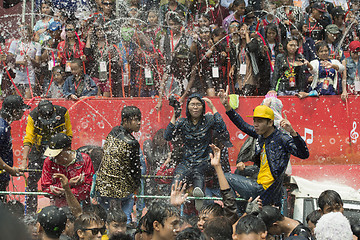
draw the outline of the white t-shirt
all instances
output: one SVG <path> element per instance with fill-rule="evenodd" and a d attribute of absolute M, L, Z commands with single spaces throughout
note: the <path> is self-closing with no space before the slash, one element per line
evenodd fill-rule
<path fill-rule="evenodd" d="M 25 55 L 28 55 L 31 59 L 35 59 L 36 56 L 41 56 L 41 45 L 38 43 L 34 42 L 24 43 L 20 40 L 14 40 L 11 44 L 8 52 L 16 56 L 15 57 L 16 61 L 23 61 Z M 30 60 L 29 60 L 27 68 L 25 67 L 17 67 L 16 70 L 16 76 L 14 79 L 14 83 L 19 84 L 29 84 L 29 79 L 30 79 L 31 84 L 35 84 L 35 76 L 34 67 L 31 62 Z"/>

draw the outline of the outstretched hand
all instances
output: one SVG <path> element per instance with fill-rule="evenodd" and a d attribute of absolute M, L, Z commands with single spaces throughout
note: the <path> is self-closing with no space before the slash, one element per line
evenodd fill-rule
<path fill-rule="evenodd" d="M 220 99 L 220 101 L 222 104 L 226 109 L 226 110 L 230 110 L 231 108 L 228 102 L 229 100 L 229 86 L 227 86 L 225 91 L 222 89 L 221 88 L 218 94 L 218 95 Z"/>
<path fill-rule="evenodd" d="M 188 195 L 188 193 L 184 194 L 184 193 L 186 189 L 186 183 L 184 184 L 183 185 L 182 181 L 175 181 L 171 188 L 170 203 L 171 205 L 178 206 L 182 205 L 185 202 Z"/>
<path fill-rule="evenodd" d="M 280 126 L 285 130 L 291 134 L 292 136 L 296 136 L 297 134 L 297 133 L 293 128 L 290 122 L 287 118 L 287 115 L 283 111 L 284 117 L 280 122 Z"/>
<path fill-rule="evenodd" d="M 203 97 L 202 100 L 204 100 L 212 111 L 215 112 L 216 112 L 216 109 L 214 105 L 210 99 L 205 97 Z"/>
<path fill-rule="evenodd" d="M 56 178 L 54 179 L 58 178 L 60 181 L 62 188 L 64 188 L 64 189 L 69 186 L 69 182 L 67 177 L 63 174 L 58 173 L 54 173 L 53 178 Z"/>
<path fill-rule="evenodd" d="M 212 144 L 210 144 L 211 149 L 212 147 L 213 153 L 210 153 L 211 165 L 215 167 L 218 166 L 220 166 L 220 150 L 216 145 Z"/>
<path fill-rule="evenodd" d="M 248 203 L 246 207 L 246 213 L 249 214 L 255 213 L 260 211 L 262 208 L 262 199 L 261 201 L 260 196 L 259 196 L 257 197 L 253 200 L 251 196 L 249 200 L 248 199 Z"/>

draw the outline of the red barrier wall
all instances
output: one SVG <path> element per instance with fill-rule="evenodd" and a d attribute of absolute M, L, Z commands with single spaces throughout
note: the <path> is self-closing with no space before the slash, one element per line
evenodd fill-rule
<path fill-rule="evenodd" d="M 283 103 L 286 114 L 296 131 L 306 139 L 310 152 L 310 158 L 306 160 L 301 160 L 292 156 L 293 172 L 296 176 L 301 176 L 311 179 L 320 179 L 324 177 L 341 178 L 339 181 L 360 189 L 359 178 L 356 169 L 359 169 L 360 146 L 358 137 L 360 129 L 358 127 L 360 116 L 359 109 L 360 105 L 356 96 L 351 96 L 347 104 L 341 101 L 340 96 L 328 96 L 317 98 L 309 98 L 302 100 L 295 97 L 279 97 Z M 84 145 L 92 144 L 101 146 L 111 128 L 121 123 L 121 109 L 127 105 L 134 105 L 140 108 L 142 113 L 142 126 L 140 132 L 135 134 L 141 144 L 147 139 L 151 138 L 158 129 L 166 127 L 170 120 L 172 109 L 165 100 L 163 108 L 159 114 L 154 108 L 157 103 L 156 99 L 148 98 L 117 99 L 103 98 L 90 98 L 83 101 L 76 102 L 64 100 L 53 100 L 54 104 L 68 107 L 74 132 L 73 145 L 74 149 Z M 233 167 L 236 161 L 236 157 L 242 144 L 246 140 L 246 135 L 235 127 L 226 115 L 223 107 L 217 98 L 212 98 L 214 104 L 224 119 L 229 130 L 234 147 L 230 149 L 230 162 Z M 12 130 L 15 162 L 16 166 L 21 159 L 21 148 L 26 126 L 26 117 L 21 120 L 12 124 Z M 240 97 L 238 112 L 243 116 L 251 114 L 254 108 L 262 102 L 263 97 Z M 40 100 L 36 99 L 29 102 L 33 110 Z M 247 122 L 252 123 L 252 118 L 245 118 Z M 211 110 L 207 107 L 207 112 Z"/>

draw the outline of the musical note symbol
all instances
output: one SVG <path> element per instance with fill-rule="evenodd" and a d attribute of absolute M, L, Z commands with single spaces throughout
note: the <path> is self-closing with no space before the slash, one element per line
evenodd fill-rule
<path fill-rule="evenodd" d="M 311 129 L 305 128 L 305 135 L 301 137 L 307 142 L 305 143 L 312 144 L 313 142 L 313 130 Z M 307 135 L 310 135 L 310 138 L 307 139 Z"/>
<path fill-rule="evenodd" d="M 356 143 L 357 141 L 358 136 L 359 138 L 359 134 L 355 131 L 357 126 L 356 122 L 354 120 L 353 124 L 353 128 L 350 133 L 351 141 L 352 143 Z"/>

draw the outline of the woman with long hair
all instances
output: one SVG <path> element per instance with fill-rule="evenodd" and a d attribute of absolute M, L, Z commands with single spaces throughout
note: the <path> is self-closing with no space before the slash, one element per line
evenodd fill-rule
<path fill-rule="evenodd" d="M 284 53 L 280 54 L 276 57 L 273 75 L 271 81 L 271 92 L 276 92 L 279 96 L 290 95 L 296 95 L 300 92 L 305 92 L 306 84 L 306 80 L 304 76 L 305 68 L 304 64 L 305 64 L 303 55 L 298 53 L 299 43 L 299 38 L 292 36 L 286 39 L 286 41 L 284 44 Z"/>
<path fill-rule="evenodd" d="M 70 63 L 73 59 L 79 58 L 84 61 L 86 58 L 83 51 L 85 47 L 85 43 L 81 41 L 78 35 L 77 34 L 77 28 L 75 22 L 69 21 L 68 21 L 65 26 L 66 36 L 65 40 L 59 43 L 57 48 L 59 61 L 64 68 L 65 68 L 65 72 L 71 72 Z"/>

